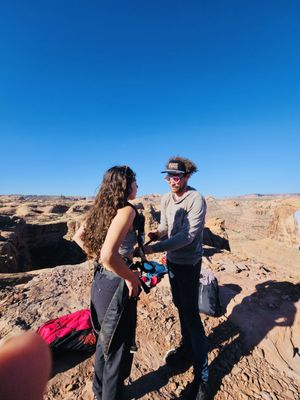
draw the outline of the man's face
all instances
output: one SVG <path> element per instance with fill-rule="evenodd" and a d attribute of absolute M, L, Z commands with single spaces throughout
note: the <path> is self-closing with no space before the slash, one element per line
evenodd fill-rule
<path fill-rule="evenodd" d="M 168 173 L 166 177 L 165 178 L 169 185 L 172 192 L 176 194 L 180 194 L 184 192 L 187 186 L 188 178 L 189 180 L 189 175 L 185 174 L 175 174 Z"/>

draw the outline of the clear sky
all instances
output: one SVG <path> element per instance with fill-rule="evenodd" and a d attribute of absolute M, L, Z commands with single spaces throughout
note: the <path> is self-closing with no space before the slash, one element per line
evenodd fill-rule
<path fill-rule="evenodd" d="M 140 194 L 164 193 L 168 188 L 160 172 L 171 155 L 180 155 L 193 159 L 200 171 L 191 178 L 190 183 L 204 194 L 219 197 L 252 193 L 283 193 L 300 192 L 300 2 L 291 0 L 181 0 L 96 0 L 10 0 L 0 2 L 0 146 L 1 152 L 0 193 L 75 195 L 94 195 L 106 169 L 116 164 L 128 164 L 136 171 Z"/>

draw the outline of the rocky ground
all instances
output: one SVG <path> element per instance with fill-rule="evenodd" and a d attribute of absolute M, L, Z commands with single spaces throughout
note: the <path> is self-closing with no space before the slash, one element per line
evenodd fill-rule
<path fill-rule="evenodd" d="M 297 240 L 291 220 L 291 213 L 300 208 L 299 199 L 233 200 L 219 201 L 208 199 L 209 210 L 208 215 L 217 236 L 223 240 L 229 238 L 231 252 L 207 245 L 202 263 L 213 270 L 219 281 L 222 304 L 226 312 L 219 319 L 202 315 L 209 342 L 210 386 L 216 400 L 238 399 L 295 400 L 300 398 L 300 319 L 299 315 L 300 281 L 300 253 L 295 245 Z M 54 317 L 87 307 L 89 303 L 89 289 L 92 278 L 92 268 L 88 261 L 80 264 L 59 266 L 51 268 L 0 274 L 0 338 L 22 329 L 35 329 L 44 322 Z M 171 299 L 168 281 L 166 276 L 148 295 L 142 294 L 137 305 L 139 312 L 137 334 L 138 351 L 135 356 L 131 379 L 127 389 L 128 398 L 153 399 L 167 399 L 180 398 L 180 393 L 192 376 L 191 369 L 177 371 L 164 366 L 163 356 L 168 349 L 177 345 L 180 339 L 177 314 Z M 93 400 L 91 385 L 93 371 L 93 356 L 69 354 L 54 358 L 53 371 L 44 399 L 71 399 Z M 146 199 L 144 209 L 148 226 L 155 224 L 155 215 L 158 211 L 158 199 Z M 66 218 L 65 212 L 48 219 L 56 223 L 55 218 L 67 221 L 67 226 L 72 226 L 72 218 Z M 216 229 L 216 217 L 221 220 Z M 222 226 L 226 226 L 226 236 L 222 230 Z M 7 217 L 16 214 L 2 213 Z M 80 198 L 80 208 L 84 207 Z"/>

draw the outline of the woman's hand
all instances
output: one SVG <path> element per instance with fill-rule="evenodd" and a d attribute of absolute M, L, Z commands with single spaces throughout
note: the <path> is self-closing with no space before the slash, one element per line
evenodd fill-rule
<path fill-rule="evenodd" d="M 132 272 L 132 278 L 128 279 L 125 279 L 125 282 L 128 288 L 129 294 L 129 298 L 138 296 L 141 290 L 141 283 L 139 278 L 139 274 L 136 270 L 136 272 Z"/>

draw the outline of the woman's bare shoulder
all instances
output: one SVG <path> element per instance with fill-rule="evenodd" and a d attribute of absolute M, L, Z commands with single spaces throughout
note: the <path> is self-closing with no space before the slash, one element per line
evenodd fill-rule
<path fill-rule="evenodd" d="M 135 208 L 129 205 L 127 205 L 123 207 L 119 209 L 118 208 L 117 214 L 119 214 L 121 216 L 133 217 L 134 218 L 136 214 Z"/>

